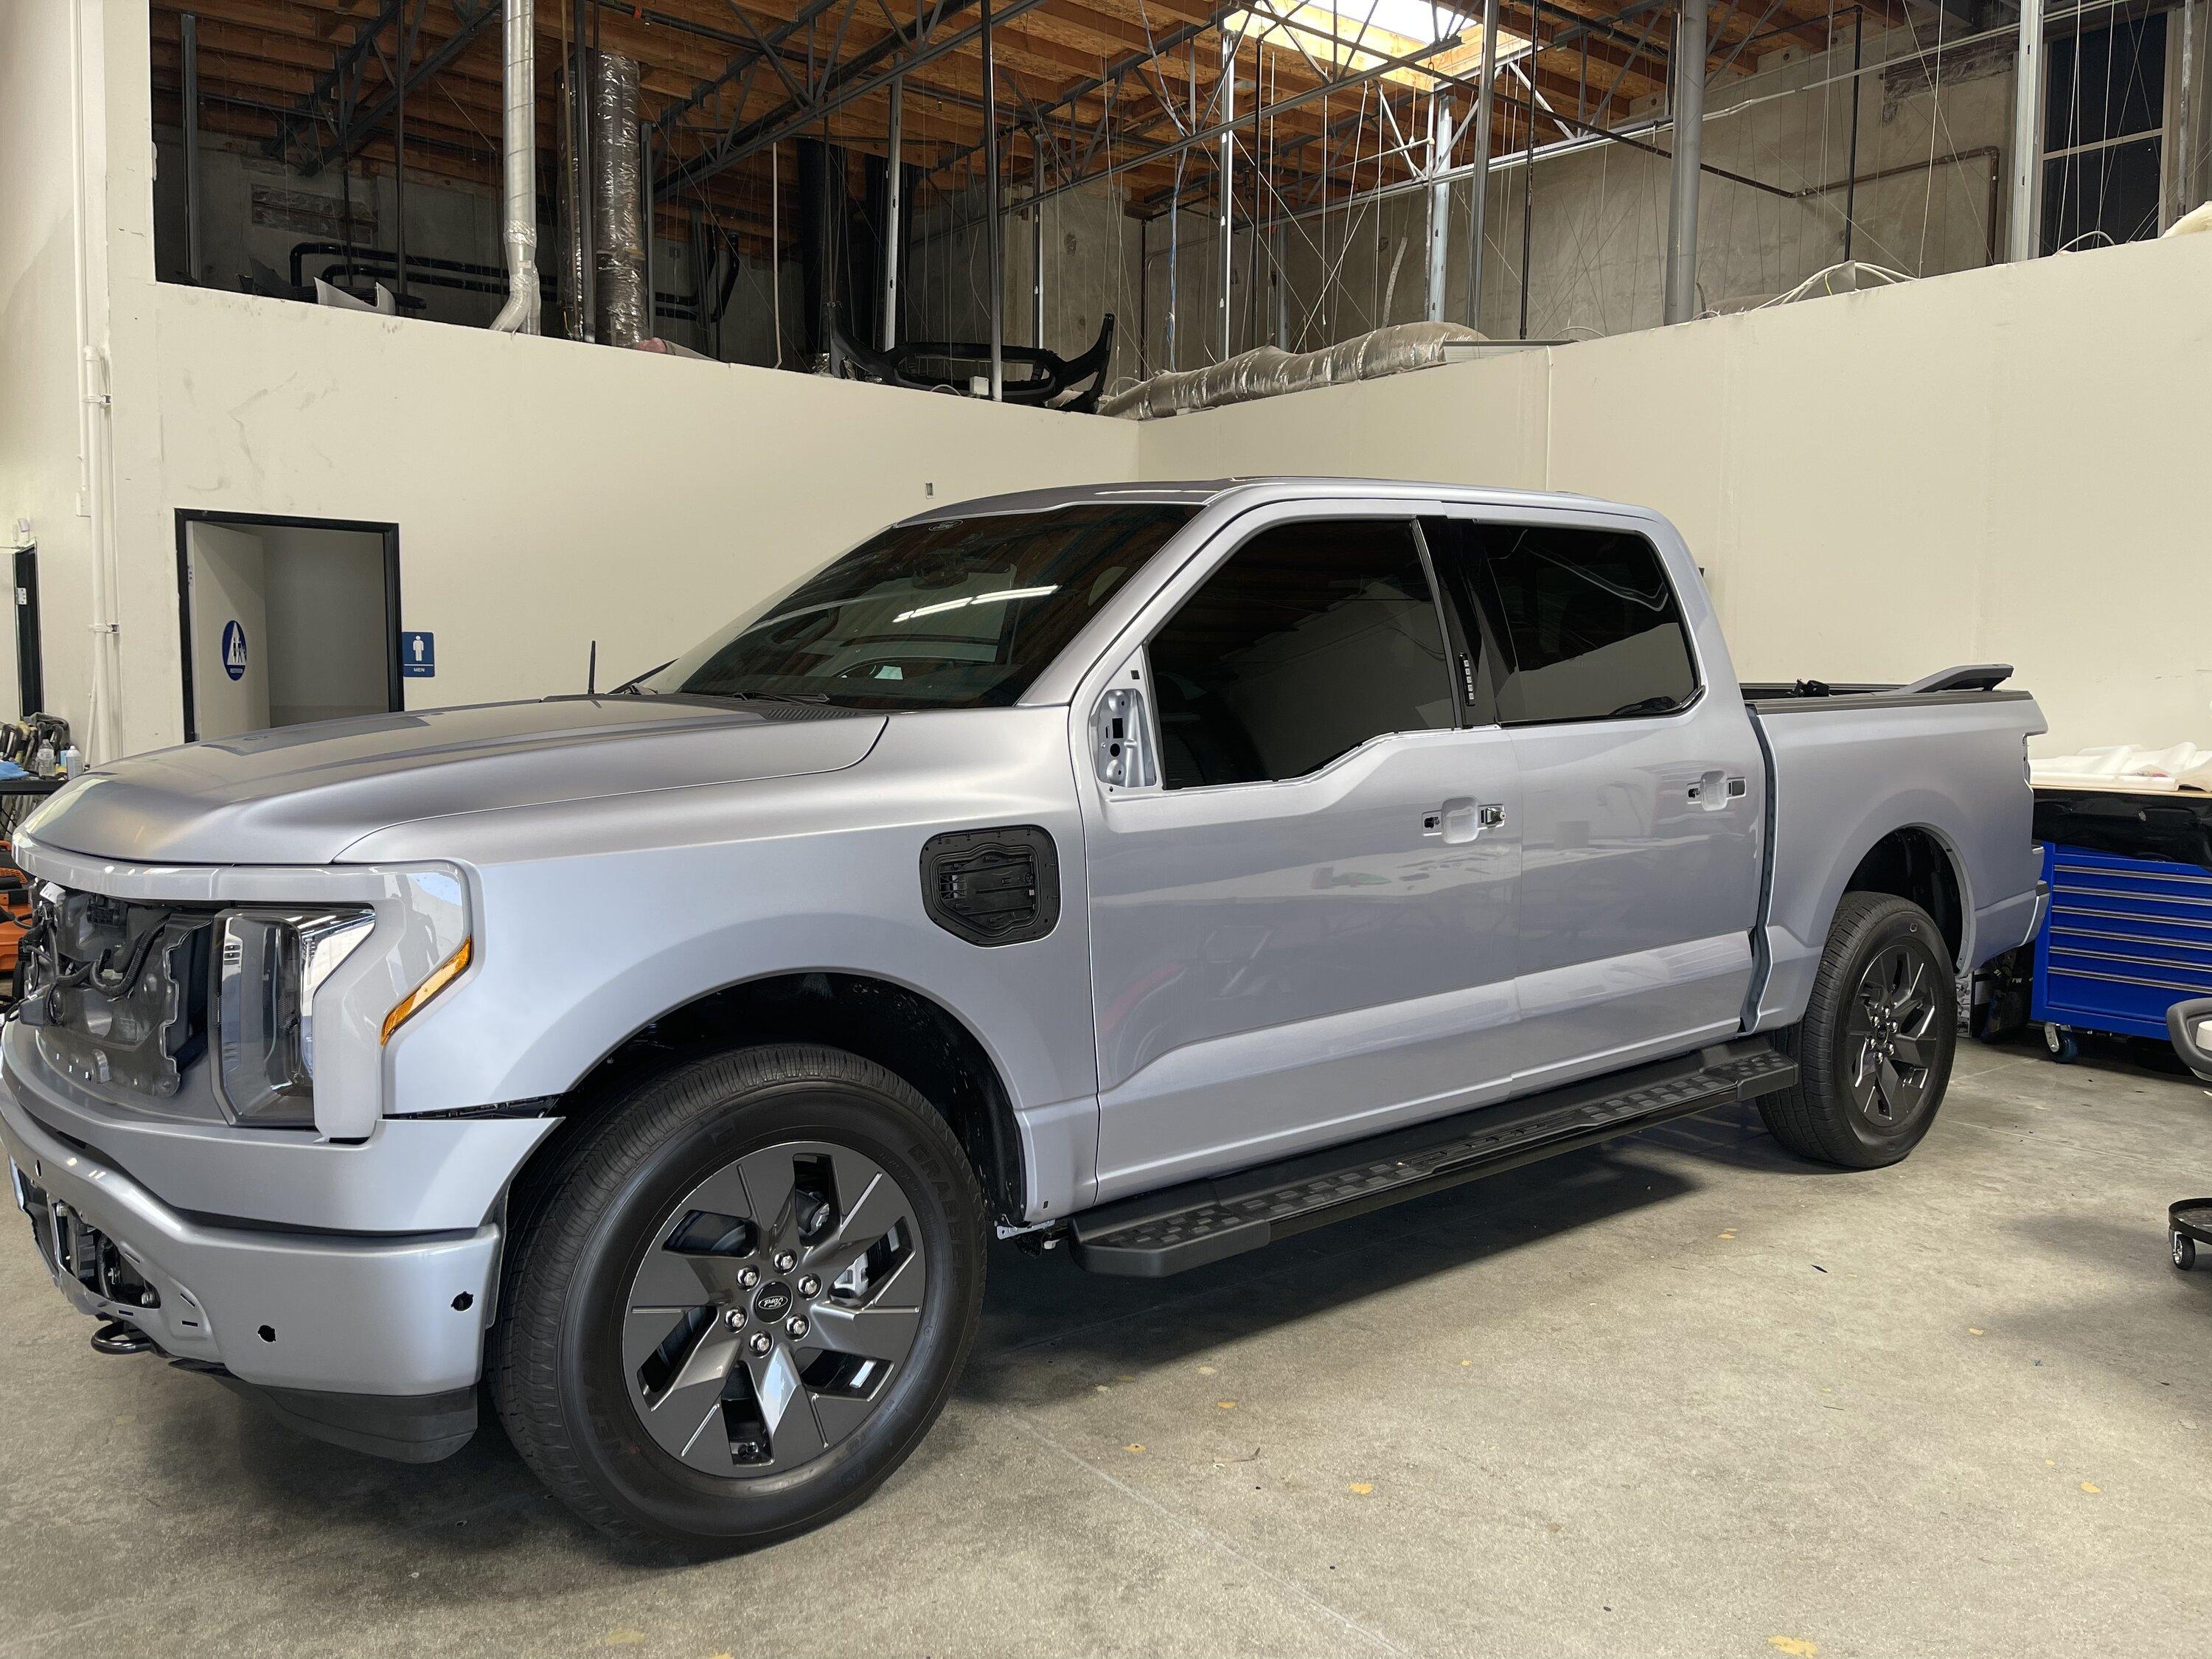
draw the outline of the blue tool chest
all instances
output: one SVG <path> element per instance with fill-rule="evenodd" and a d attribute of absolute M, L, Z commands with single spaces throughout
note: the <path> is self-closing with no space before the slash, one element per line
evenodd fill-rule
<path fill-rule="evenodd" d="M 2197 865 L 2117 855 L 2057 842 L 2044 845 L 2044 875 L 2051 893 L 2049 918 L 2035 947 L 2032 1018 L 2045 1024 L 2166 1040 L 2166 1012 L 2175 1001 L 2212 994 L 2212 871 Z"/>

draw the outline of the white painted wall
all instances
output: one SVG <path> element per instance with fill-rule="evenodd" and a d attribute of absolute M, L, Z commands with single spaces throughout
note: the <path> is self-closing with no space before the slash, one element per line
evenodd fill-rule
<path fill-rule="evenodd" d="M 1678 523 L 1705 568 L 1741 668 L 1750 678 L 1901 680 L 1956 661 L 2010 660 L 2040 699 L 2052 727 L 2040 753 L 2110 743 L 2212 743 L 2212 568 L 2199 484 L 2212 408 L 2212 239 L 2197 237 L 2113 248 L 1528 353 L 1146 424 L 1143 462 L 1149 478 L 1245 472 L 1333 472 L 1573 490 L 1653 505 Z"/>
<path fill-rule="evenodd" d="M 0 550 L 16 545 L 20 520 L 39 546 L 43 613 L 76 633 L 90 613 L 85 583 L 89 542 L 88 521 L 78 514 L 78 408 L 76 377 L 76 270 L 70 143 L 71 118 L 68 7 L 60 5 L 0 5 Z M 0 714 L 18 715 L 13 614 L 0 616 Z M 50 659 L 47 684 L 55 689 L 58 677 Z"/>
<path fill-rule="evenodd" d="M 191 507 L 392 522 L 399 525 L 403 628 L 437 633 L 438 677 L 405 682 L 416 706 L 581 690 L 591 640 L 599 640 L 604 684 L 672 657 L 758 594 L 789 583 L 882 524 L 938 501 L 1054 483 L 1134 477 L 1139 432 L 1127 423 L 994 408 L 966 400 L 538 338 L 506 337 L 177 286 L 157 293 L 159 459 L 126 508 L 133 546 L 167 545 L 174 509 Z M 161 740 L 171 697 L 142 708 L 125 710 L 141 743 Z M 149 674 L 174 673 L 152 650 Z"/>

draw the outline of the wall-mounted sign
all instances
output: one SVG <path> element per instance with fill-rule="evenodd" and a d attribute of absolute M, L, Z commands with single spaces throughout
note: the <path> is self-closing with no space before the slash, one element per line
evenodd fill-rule
<path fill-rule="evenodd" d="M 234 618 L 226 623 L 221 640 L 221 652 L 223 668 L 228 678 L 235 683 L 243 678 L 247 665 L 247 641 L 242 624 Z"/>
<path fill-rule="evenodd" d="M 427 678 L 434 677 L 434 634 L 428 631 L 403 631 L 400 635 L 401 672 L 404 678 Z"/>

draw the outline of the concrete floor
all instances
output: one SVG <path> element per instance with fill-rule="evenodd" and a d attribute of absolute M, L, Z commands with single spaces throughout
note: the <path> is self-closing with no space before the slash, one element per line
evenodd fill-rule
<path fill-rule="evenodd" d="M 2179 1276 L 2164 1261 L 2163 1206 L 2212 1188 L 2212 1104 L 2197 1087 L 2107 1057 L 2064 1069 L 2029 1051 L 1964 1047 L 1948 1105 L 1927 1143 L 1896 1170 L 1840 1176 L 1789 1160 L 1742 1111 L 1713 1115 L 1376 1215 L 1161 1285 L 1091 1279 L 1059 1260 L 996 1253 L 985 1332 L 956 1401 L 920 1453 L 869 1505 L 828 1529 L 747 1559 L 678 1567 L 614 1553 L 541 1495 L 494 1428 L 446 1464 L 404 1469 L 294 1438 L 221 1389 L 144 1359 L 101 1359 L 12 1231 L 0 1253 L 0 1653 L 564 1654 L 1279 1654 L 2068 1655 L 2190 1651 L 2212 1636 L 2212 1583 L 2200 1543 L 2212 1427 L 2212 1273 Z"/>

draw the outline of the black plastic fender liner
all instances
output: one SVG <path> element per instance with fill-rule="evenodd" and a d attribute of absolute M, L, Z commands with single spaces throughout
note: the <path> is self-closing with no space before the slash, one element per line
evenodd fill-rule
<path fill-rule="evenodd" d="M 924 843 L 920 860 L 925 910 L 940 927 L 972 944 L 993 946 L 1042 939 L 1053 931 L 1060 912 L 1060 888 L 1056 845 L 1048 831 L 1033 824 L 939 834 Z"/>

